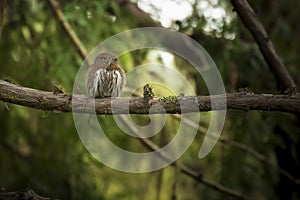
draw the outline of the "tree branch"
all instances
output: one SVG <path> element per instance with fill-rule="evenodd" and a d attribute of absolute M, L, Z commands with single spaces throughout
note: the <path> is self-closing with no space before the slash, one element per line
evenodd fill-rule
<path fill-rule="evenodd" d="M 109 99 L 111 98 L 95 99 L 95 113 L 105 115 L 118 114 L 128 114 L 128 105 L 130 114 L 148 114 L 151 107 L 151 114 L 160 114 L 169 113 L 167 114 L 182 113 L 200 112 L 212 111 L 211 98 L 218 100 L 222 99 L 224 95 L 213 95 L 211 96 L 199 96 L 193 97 L 189 96 L 183 97 L 180 101 L 176 101 L 172 98 L 155 98 L 148 101 L 141 97 L 136 97 L 132 98 L 126 97 Z M 81 94 L 72 94 L 48 92 L 20 86 L 14 84 L 6 81 L 0 80 L 0 100 L 6 102 L 20 105 L 37 109 L 61 112 L 71 112 L 94 113 L 94 99 L 93 99 Z M 241 93 L 231 93 L 226 95 L 227 103 L 227 107 L 222 103 L 214 104 L 214 110 L 218 110 L 231 109 L 247 111 L 253 110 L 268 111 L 279 111 L 293 113 L 300 113 L 300 94 L 290 95 L 256 94 L 244 92 Z M 73 99 L 73 111 L 72 108 L 72 97 Z"/>
<path fill-rule="evenodd" d="M 79 53 L 79 54 L 83 60 L 87 57 L 88 53 L 81 41 L 73 30 L 71 26 L 65 17 L 60 7 L 58 2 L 55 0 L 48 0 L 54 12 L 62 27 L 65 31 L 69 37 Z"/>
<path fill-rule="evenodd" d="M 274 48 L 272 43 L 269 39 L 267 34 L 263 26 L 260 22 L 257 16 L 247 1 L 248 0 L 231 0 L 232 4 L 239 15 L 246 28 L 250 31 L 256 41 L 263 56 L 266 61 L 278 84 L 281 89 L 285 90 L 292 89 L 296 88 L 296 85 L 293 80 L 283 63 L 281 59 L 277 54 Z"/>
<path fill-rule="evenodd" d="M 50 198 L 48 198 L 42 197 L 38 195 L 32 190 L 26 190 L 28 191 L 16 192 L 1 192 L 0 190 L 0 200 L 50 200 Z"/>
<path fill-rule="evenodd" d="M 4 18 L 5 12 L 7 1 L 5 0 L 0 0 L 0 39 L 1 37 L 2 29 L 4 25 Z"/>
<path fill-rule="evenodd" d="M 256 159 L 265 164 L 271 166 L 273 170 L 277 171 L 284 176 L 294 183 L 298 185 L 300 185 L 300 179 L 295 178 L 294 176 L 276 164 L 270 159 L 268 157 L 257 151 L 253 148 L 243 143 L 238 142 L 221 136 L 220 137 L 216 137 L 212 135 L 208 134 L 207 133 L 207 137 L 217 140 L 223 144 L 224 145 L 226 145 L 237 148 L 247 153 L 252 156 Z M 207 130 L 202 130 L 205 129 L 194 122 L 190 120 L 185 118 L 181 119 L 178 115 L 173 114 L 172 117 L 178 120 L 182 120 L 182 124 L 183 123 L 191 128 L 198 130 L 202 133 L 200 134 L 205 134 Z"/>
<path fill-rule="evenodd" d="M 180 164 L 176 162 L 172 162 L 171 164 L 174 168 L 190 177 L 196 181 L 216 190 L 220 192 L 239 199 L 248 199 L 239 192 L 212 181 L 203 177 L 203 173 L 201 172 L 196 171 L 187 166 L 183 164 Z M 120 117 L 120 119 L 125 126 L 130 129 L 130 131 L 136 135 L 138 140 L 146 147 L 150 150 L 152 151 L 156 151 L 160 149 L 160 147 L 159 147 L 150 140 L 147 138 L 140 137 L 139 131 L 133 126 L 124 119 L 124 118 Z M 169 158 L 164 154 L 162 153 L 158 153 L 158 156 L 163 160 L 170 162 Z"/>

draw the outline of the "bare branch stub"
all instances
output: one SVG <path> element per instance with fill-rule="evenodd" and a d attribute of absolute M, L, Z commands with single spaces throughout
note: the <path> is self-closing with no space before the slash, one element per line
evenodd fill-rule
<path fill-rule="evenodd" d="M 146 84 L 143 89 L 143 95 L 145 100 L 148 100 L 153 99 L 154 95 L 154 94 L 152 90 L 152 86 L 148 84 Z"/>

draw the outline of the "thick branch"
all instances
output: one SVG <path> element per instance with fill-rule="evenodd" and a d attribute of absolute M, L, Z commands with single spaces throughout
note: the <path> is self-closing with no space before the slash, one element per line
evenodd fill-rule
<path fill-rule="evenodd" d="M 277 54 L 274 48 L 272 43 L 269 39 L 267 34 L 263 26 L 258 19 L 257 15 L 255 13 L 247 1 L 248 0 L 231 0 L 232 4 L 239 15 L 246 28 L 248 28 L 251 33 L 256 41 L 271 71 L 274 75 L 277 82 L 280 87 L 285 90 L 295 88 L 296 86 L 294 82 L 279 56 Z"/>
<path fill-rule="evenodd" d="M 100 99 L 95 99 L 95 112 L 98 114 L 108 115 L 113 114 L 128 114 L 128 105 L 130 114 L 148 114 L 151 106 L 151 114 L 159 114 L 166 113 L 170 114 L 179 113 L 184 113 L 210 111 L 212 110 L 211 99 L 212 98 L 216 99 L 216 102 L 221 99 L 223 95 L 214 95 L 210 96 L 184 97 L 179 101 L 169 100 L 164 99 L 162 102 L 158 97 L 148 101 L 141 97 L 128 98 L 130 97 L 112 99 L 108 98 Z M 0 100 L 11 103 L 33 108 L 38 109 L 55 111 L 60 112 L 71 112 L 94 113 L 94 99 L 88 98 L 87 96 L 79 94 L 71 94 L 47 92 L 16 85 L 6 81 L 0 80 Z M 231 109 L 248 111 L 252 110 L 269 111 L 278 111 L 294 113 L 300 113 L 300 95 L 283 95 L 261 94 L 256 94 L 243 92 L 241 93 L 226 94 L 227 104 L 227 109 Z M 213 110 L 224 110 L 226 107 L 223 103 L 216 104 L 215 102 Z M 73 99 L 73 111 L 72 108 L 72 97 Z"/>

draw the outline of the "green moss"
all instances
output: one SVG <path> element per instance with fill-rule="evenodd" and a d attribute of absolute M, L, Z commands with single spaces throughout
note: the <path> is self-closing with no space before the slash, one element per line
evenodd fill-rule
<path fill-rule="evenodd" d="M 184 94 L 182 93 L 178 94 L 180 95 L 174 96 L 160 97 L 159 100 L 161 102 L 169 102 L 176 103 L 184 97 Z"/>

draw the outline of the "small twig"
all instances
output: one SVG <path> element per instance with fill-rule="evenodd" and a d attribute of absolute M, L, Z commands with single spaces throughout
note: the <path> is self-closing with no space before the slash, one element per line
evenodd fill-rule
<path fill-rule="evenodd" d="M 243 150 L 254 157 L 255 158 L 263 163 L 268 165 L 272 167 L 273 169 L 273 170 L 277 171 L 284 176 L 294 183 L 298 185 L 300 185 L 300 180 L 294 177 L 288 172 L 272 162 L 271 160 L 264 155 L 256 151 L 256 150 L 249 146 L 245 144 L 230 140 L 222 138 L 220 138 L 219 141 L 223 143 L 228 144 L 232 146 L 240 149 Z"/>
<path fill-rule="evenodd" d="M 143 89 L 143 95 L 144 99 L 148 101 L 148 100 L 153 99 L 154 95 L 153 90 L 152 92 L 152 87 L 148 84 L 146 84 Z"/>
<path fill-rule="evenodd" d="M 245 144 L 232 140 L 225 138 L 221 136 L 220 137 L 216 137 L 210 134 L 207 134 L 207 137 L 217 140 L 223 144 L 238 148 L 239 149 L 244 151 L 255 158 L 263 163 L 268 165 L 272 167 L 273 169 L 277 171 L 284 176 L 294 183 L 299 185 L 300 184 L 300 180 L 294 177 L 288 172 L 281 168 L 279 166 L 275 164 L 268 158 L 251 147 Z M 203 134 L 207 131 L 202 127 L 190 120 L 186 118 L 181 119 L 179 115 L 173 115 L 171 116 L 175 119 L 183 121 L 181 122 L 183 123 L 191 128 L 198 130 L 200 130 L 198 131 Z"/>
<path fill-rule="evenodd" d="M 261 52 L 276 80 L 278 85 L 284 90 L 288 90 L 292 89 L 296 87 L 296 85 L 293 80 L 288 71 L 284 65 L 281 59 L 277 54 L 263 26 L 259 20 L 257 16 L 247 1 L 248 0 L 231 0 L 234 9 L 239 15 L 246 28 L 250 31 L 257 43 Z"/>
<path fill-rule="evenodd" d="M 59 3 L 55 0 L 48 0 L 55 14 L 61 25 L 73 43 L 80 55 L 83 60 L 87 57 L 88 53 L 86 49 L 79 38 L 76 34 L 67 20 L 60 7 Z"/>

